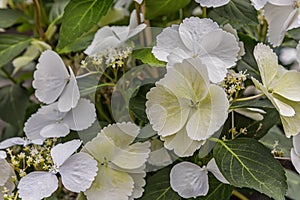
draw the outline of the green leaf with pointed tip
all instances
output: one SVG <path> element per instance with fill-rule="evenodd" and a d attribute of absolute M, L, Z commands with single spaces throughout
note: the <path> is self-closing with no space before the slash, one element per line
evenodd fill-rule
<path fill-rule="evenodd" d="M 111 6 L 114 0 L 84 0 L 86 1 L 78 0 L 71 0 L 67 6 L 66 6 L 62 21 L 62 23 L 59 35 L 60 35 L 58 43 L 57 50 L 60 53 L 65 53 L 77 51 L 84 49 L 88 46 L 88 42 L 92 39 L 94 32 L 93 28 L 107 12 Z"/>
<path fill-rule="evenodd" d="M 180 199 L 180 195 L 179 197 L 176 192 L 173 191 L 170 185 L 170 180 L 169 175 L 171 170 L 172 169 L 168 167 L 159 171 L 155 174 L 147 179 L 147 183 L 144 189 L 145 189 L 144 195 L 138 200 L 175 200 Z"/>
<path fill-rule="evenodd" d="M 165 15 L 174 12 L 178 12 L 178 10 L 186 6 L 190 3 L 190 0 L 148 0 L 144 3 L 146 3 L 146 11 L 145 18 L 150 20 L 156 17 L 161 15 Z"/>
<path fill-rule="evenodd" d="M 277 200 L 284 200 L 287 189 L 286 177 L 285 174 L 284 169 L 276 159 L 270 154 L 270 150 L 256 140 L 248 138 L 238 138 L 231 141 L 226 141 L 218 140 L 213 152 L 214 157 L 219 168 L 225 178 L 229 181 L 231 185 L 238 187 L 245 187 L 254 189 L 269 196 Z"/>
<path fill-rule="evenodd" d="M 246 25 L 258 25 L 257 15 L 257 11 L 255 9 L 251 4 L 250 0 L 231 0 L 227 5 L 213 9 L 209 14 L 208 16 L 219 23 L 219 24 L 223 24 L 230 23 L 234 28 L 238 29 Z"/>
<path fill-rule="evenodd" d="M 17 56 L 28 46 L 32 39 L 28 37 L 20 35 L 14 35 L 2 34 L 4 35 L 0 35 L 0 68 L 7 64 L 9 62 L 14 58 Z"/>

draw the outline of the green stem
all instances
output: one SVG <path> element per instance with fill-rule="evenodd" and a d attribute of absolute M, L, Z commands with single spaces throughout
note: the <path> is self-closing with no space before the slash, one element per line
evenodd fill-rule
<path fill-rule="evenodd" d="M 15 84 L 17 84 L 17 81 L 11 76 L 9 72 L 7 72 L 2 66 L 1 70 L 9 80 L 10 80 Z"/>
<path fill-rule="evenodd" d="M 233 195 L 237 197 L 241 200 L 250 200 L 248 198 L 239 192 L 235 190 L 233 190 L 232 192 L 232 196 Z"/>
<path fill-rule="evenodd" d="M 39 34 L 40 38 L 45 39 L 45 33 L 42 27 L 41 22 L 41 8 L 38 0 L 33 0 L 34 5 L 35 9 L 35 11 L 36 17 L 35 15 L 36 24 Z"/>
<path fill-rule="evenodd" d="M 232 102 L 238 102 L 252 100 L 260 97 L 264 95 L 265 94 L 261 93 L 260 94 L 253 96 L 242 98 L 238 98 L 233 100 Z"/>
<path fill-rule="evenodd" d="M 207 8 L 206 7 L 202 7 L 202 18 L 206 18 L 207 16 Z"/>

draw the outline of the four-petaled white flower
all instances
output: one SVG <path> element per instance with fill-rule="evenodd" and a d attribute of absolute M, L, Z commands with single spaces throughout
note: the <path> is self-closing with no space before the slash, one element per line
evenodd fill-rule
<path fill-rule="evenodd" d="M 18 185 L 20 199 L 21 198 L 24 200 L 35 200 L 42 199 L 51 195 L 58 187 L 58 179 L 56 175 L 58 173 L 61 175 L 62 183 L 67 190 L 78 193 L 84 191 L 90 187 L 97 173 L 97 163 L 89 154 L 81 152 L 80 153 L 72 154 L 81 146 L 81 141 L 77 140 L 73 140 L 63 144 L 59 144 L 51 149 L 51 156 L 53 160 L 54 165 L 49 172 L 42 171 L 38 171 L 32 172 L 27 175 L 21 179 Z"/>
<path fill-rule="evenodd" d="M 199 2 L 201 6 L 204 7 L 212 7 L 214 8 L 226 5 L 227 4 L 231 1 L 229 0 L 195 0 L 198 4 Z"/>
<path fill-rule="evenodd" d="M 76 79 L 71 67 L 66 68 L 63 61 L 60 57 L 56 52 L 49 50 L 45 50 L 42 54 L 39 59 L 39 63 L 37 65 L 37 69 L 34 73 L 34 79 L 32 83 L 33 87 L 36 89 L 35 94 L 38 99 L 42 102 L 48 104 L 52 103 L 58 99 L 58 107 L 59 111 L 64 112 L 68 112 L 71 108 L 75 108 L 77 104 L 80 97 L 79 91 Z"/>
<path fill-rule="evenodd" d="M 182 162 L 178 164 L 173 167 L 170 173 L 170 183 L 173 190 L 177 192 L 182 197 L 187 199 L 190 198 L 195 198 L 199 196 L 206 196 L 209 190 L 208 172 L 210 172 L 220 181 L 224 183 L 229 184 L 229 183 L 224 177 L 217 166 L 214 158 L 208 162 L 207 166 L 201 167 L 193 163 L 187 162 Z"/>
<path fill-rule="evenodd" d="M 268 39 L 270 43 L 274 46 L 279 46 L 282 42 L 285 36 L 285 33 L 289 30 L 300 27 L 299 19 L 300 11 L 300 1 L 298 0 L 268 0 L 267 4 L 264 7 L 264 15 L 268 23 Z"/>
<path fill-rule="evenodd" d="M 90 55 L 96 55 L 101 52 L 110 48 L 114 48 L 119 46 L 123 44 L 130 38 L 136 35 L 146 28 L 146 24 L 142 23 L 143 24 L 138 24 L 138 23 L 135 10 L 133 10 L 130 17 L 130 21 L 129 26 L 113 26 L 111 27 L 107 26 L 103 27 L 97 31 L 92 42 L 84 52 L 85 54 Z M 140 18 L 143 18 L 142 14 Z"/>
<path fill-rule="evenodd" d="M 252 80 L 255 85 L 257 89 L 261 90 L 272 103 L 279 112 L 284 131 L 287 137 L 298 134 L 300 131 L 300 90 L 300 73 L 295 71 L 289 71 L 284 68 L 278 64 L 278 59 L 276 55 L 271 48 L 265 45 L 260 43 L 255 47 L 254 52 L 254 56 L 256 60 L 260 73 L 262 81 L 262 84 L 252 77 Z"/>
<path fill-rule="evenodd" d="M 96 114 L 94 105 L 87 99 L 81 98 L 78 103 L 76 107 L 67 112 L 60 112 L 58 108 L 58 102 L 48 105 L 42 107 L 34 114 L 29 118 L 25 124 L 24 131 L 29 140 L 33 141 L 38 140 L 44 140 L 45 138 L 58 137 L 64 137 L 72 130 L 78 131 L 86 129 L 92 125 L 96 118 Z"/>
<path fill-rule="evenodd" d="M 156 83 L 156 87 L 152 88 L 147 94 L 146 111 L 149 120 L 152 127 L 164 141 L 164 145 L 167 149 L 172 150 L 179 156 L 190 156 L 205 143 L 205 141 L 221 128 L 227 118 L 229 105 L 226 94 L 222 88 L 209 82 L 207 68 L 198 58 L 185 59 L 182 63 L 176 64 L 168 69 L 165 77 Z"/>
<path fill-rule="evenodd" d="M 4 200 L 4 195 L 3 193 L 4 189 L 8 191 L 8 194 L 12 193 L 15 187 L 15 185 L 12 177 L 15 176 L 15 173 L 13 169 L 10 165 L 6 160 L 6 152 L 4 151 L 0 151 L 0 200 Z"/>
<path fill-rule="evenodd" d="M 162 61 L 168 62 L 167 68 L 175 64 L 175 63 L 182 62 L 183 59 L 194 57 L 199 57 L 201 60 L 207 67 L 209 78 L 213 83 L 221 82 L 226 75 L 227 69 L 235 65 L 240 50 L 239 45 L 234 35 L 221 29 L 218 24 L 209 19 L 202 19 L 195 17 L 186 18 L 180 25 L 174 25 L 163 30 L 164 31 L 157 36 L 157 44 L 154 46 L 152 51 L 156 58 Z"/>
<path fill-rule="evenodd" d="M 94 139 L 85 145 L 82 151 L 88 153 L 97 160 L 99 170 L 94 182 L 88 190 L 84 192 L 86 195 L 88 200 L 98 200 L 101 196 L 101 199 L 120 200 L 127 200 L 141 197 L 143 192 L 143 187 L 145 183 L 144 177 L 146 176 L 145 169 L 145 164 L 150 152 L 150 142 L 139 143 L 141 142 L 133 143 L 134 140 L 139 133 L 139 127 L 131 123 L 118 123 L 116 124 L 110 125 L 102 130 Z"/>

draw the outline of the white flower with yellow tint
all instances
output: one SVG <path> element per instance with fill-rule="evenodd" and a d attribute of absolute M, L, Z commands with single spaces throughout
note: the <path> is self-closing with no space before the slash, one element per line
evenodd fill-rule
<path fill-rule="evenodd" d="M 155 87 L 150 90 L 147 94 L 146 111 L 149 120 L 152 127 L 164 141 L 164 145 L 167 149 L 172 150 L 179 156 L 190 156 L 205 143 L 205 141 L 221 128 L 227 118 L 227 114 L 229 106 L 226 94 L 222 88 L 209 82 L 207 68 L 198 58 L 184 59 L 182 63 L 176 64 L 169 68 L 164 78 L 157 82 Z"/>
<path fill-rule="evenodd" d="M 98 174 L 95 179 L 90 188 L 84 192 L 88 200 L 98 200 L 100 196 L 101 199 L 120 200 L 127 200 L 141 197 L 143 192 L 143 187 L 145 183 L 144 177 L 146 176 L 145 169 L 145 164 L 150 152 L 150 142 L 139 143 L 141 142 L 133 143 L 134 140 L 139 133 L 139 127 L 131 123 L 118 123 L 116 124 L 110 125 L 105 128 L 91 141 L 85 145 L 82 151 L 90 154 L 98 163 Z"/>
<path fill-rule="evenodd" d="M 276 55 L 271 48 L 263 44 L 258 44 L 254 50 L 254 56 L 256 60 L 260 73 L 262 81 L 262 84 L 254 78 L 252 76 L 252 81 L 253 81 L 257 89 L 261 90 L 272 103 L 278 111 L 280 115 L 281 121 L 283 125 L 284 131 L 287 137 L 298 134 L 300 131 L 300 90 L 300 73 L 295 71 L 288 71 L 278 64 L 278 59 Z"/>
<path fill-rule="evenodd" d="M 152 52 L 158 60 L 168 62 L 167 67 L 173 66 L 173 64 L 180 62 L 184 59 L 197 57 L 200 58 L 201 62 L 207 66 L 208 74 L 210 80 L 215 83 L 222 81 L 226 75 L 227 69 L 235 65 L 240 50 L 238 41 L 234 35 L 221 29 L 218 24 L 209 19 L 202 19 L 195 17 L 184 19 L 180 25 L 173 25 L 163 30 L 157 37 L 157 44 L 153 48 Z"/>

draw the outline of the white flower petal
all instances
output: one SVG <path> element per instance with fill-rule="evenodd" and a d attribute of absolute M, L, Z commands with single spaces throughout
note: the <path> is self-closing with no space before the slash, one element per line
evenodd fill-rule
<path fill-rule="evenodd" d="M 295 148 L 291 148 L 291 160 L 293 165 L 298 173 L 300 174 L 300 159 L 299 155 L 297 155 L 294 149 Z"/>
<path fill-rule="evenodd" d="M 146 177 L 146 173 L 144 172 L 142 173 L 130 173 L 130 176 L 133 178 L 134 182 L 134 188 L 132 194 L 129 198 L 129 200 L 137 199 L 138 198 L 142 197 L 144 190 L 143 188 L 146 184 L 146 182 L 144 178 Z"/>
<path fill-rule="evenodd" d="M 53 103 L 60 95 L 68 81 L 69 75 L 65 66 L 62 60 L 59 55 L 55 52 L 50 50 L 45 50 L 42 54 L 39 59 L 39 63 L 37 65 L 37 69 L 34 73 L 34 79 L 32 85 L 36 89 L 35 94 L 38 99 L 43 102 L 47 104 Z"/>
<path fill-rule="evenodd" d="M 262 80 L 263 85 L 268 88 L 275 77 L 277 73 L 278 67 L 278 59 L 276 55 L 269 46 L 267 46 L 261 43 L 259 43 L 254 49 L 254 56 L 256 60 L 260 73 Z"/>
<path fill-rule="evenodd" d="M 137 14 L 135 8 L 131 13 L 130 17 L 129 28 L 128 26 L 129 30 L 128 33 L 126 37 L 126 39 L 130 38 L 136 35 L 147 27 L 147 25 L 143 23 L 142 24 L 138 24 L 137 18 Z M 142 22 L 144 21 L 144 17 L 142 13 L 140 13 L 140 18 Z M 141 1 L 143 0 L 139 0 Z"/>
<path fill-rule="evenodd" d="M 11 137 L 13 138 L 9 138 L 1 142 L 0 143 L 0 149 L 5 149 L 15 145 L 23 145 L 25 144 L 25 140 L 23 138 L 19 137 Z"/>
<path fill-rule="evenodd" d="M 40 135 L 45 138 L 60 137 L 64 137 L 69 134 L 70 131 L 68 126 L 66 124 L 62 123 L 52 123 L 54 124 L 50 124 L 42 128 L 40 132 Z"/>
<path fill-rule="evenodd" d="M 128 200 L 128 198 L 132 193 L 134 185 L 134 183 L 132 177 L 128 174 L 124 172 L 118 171 L 104 166 L 98 165 L 99 171 L 98 169 L 98 174 L 95 179 L 95 180 L 90 188 L 84 192 L 86 195 L 88 200 L 95 200 L 99 199 L 100 196 L 102 198 L 100 199 L 119 200 Z"/>
<path fill-rule="evenodd" d="M 207 170 L 203 169 L 197 165 L 189 162 L 181 162 L 173 167 L 170 173 L 170 183 L 173 190 L 177 192 L 182 197 L 187 199 L 190 198 L 195 198 L 199 196 L 204 196 L 208 193 L 209 187 L 208 179 Z"/>
<path fill-rule="evenodd" d="M 75 154 L 68 158 L 59 169 L 59 173 L 60 173 L 62 178 L 62 182 L 65 188 L 73 192 L 80 193 L 78 192 L 84 191 L 90 187 L 97 173 L 98 168 L 97 167 L 97 161 L 94 160 L 90 155 L 86 153 L 81 152 L 76 154 Z"/>
<path fill-rule="evenodd" d="M 229 183 L 220 171 L 218 167 L 214 158 L 210 160 L 207 165 L 207 170 L 212 173 L 213 173 L 214 176 L 221 182 L 226 184 L 230 184 Z"/>
<path fill-rule="evenodd" d="M 71 108 L 75 108 L 77 104 L 80 97 L 79 90 L 75 76 L 71 68 L 72 67 L 69 67 L 70 77 L 70 79 L 68 83 L 64 89 L 58 101 L 58 108 L 60 112 L 66 112 L 70 110 Z"/>
<path fill-rule="evenodd" d="M 179 131 L 175 134 L 170 136 L 165 137 L 161 137 L 161 138 L 164 142 L 165 149 L 174 150 L 174 152 L 177 156 L 182 157 L 192 156 L 194 152 L 202 146 L 205 142 L 206 141 L 200 141 L 192 140 L 192 139 L 188 137 L 186 132 L 185 127 Z"/>
<path fill-rule="evenodd" d="M 55 146 L 51 149 L 51 156 L 53 160 L 54 164 L 56 164 L 56 166 L 60 167 L 80 146 L 83 143 L 79 140 L 71 140 L 71 141 L 63 143 L 64 144 L 59 144 Z"/>
<path fill-rule="evenodd" d="M 192 139 L 198 141 L 205 140 L 212 136 L 215 132 L 219 130 L 220 128 L 225 122 L 228 116 L 229 103 L 226 95 L 223 89 L 215 85 L 211 85 L 209 89 L 209 93 L 204 100 L 199 102 L 199 105 L 197 110 L 191 117 L 188 121 L 186 128 L 188 136 Z"/>
<path fill-rule="evenodd" d="M 288 26 L 294 23 L 293 20 L 298 20 L 297 17 L 294 17 L 298 9 L 294 10 L 293 5 L 281 5 L 283 6 L 276 5 L 269 3 L 267 3 L 264 7 L 264 14 L 267 21 L 269 25 L 268 28 L 268 38 L 269 42 L 275 46 L 279 46 L 282 42 L 284 38 L 286 31 L 292 28 Z M 291 1 L 284 1 L 286 2 L 291 3 Z M 294 25 L 291 27 L 295 28 Z"/>
<path fill-rule="evenodd" d="M 300 157 L 300 134 L 296 134 L 298 135 L 294 135 L 292 141 L 293 141 L 293 145 L 295 153 Z"/>
<path fill-rule="evenodd" d="M 96 118 L 96 112 L 94 104 L 89 101 L 88 99 L 82 99 L 84 98 L 80 99 L 77 105 L 77 106 L 67 113 L 62 122 L 68 125 L 70 129 L 78 131 L 86 129 L 92 125 Z"/>
<path fill-rule="evenodd" d="M 235 111 L 233 112 L 236 112 L 242 115 L 254 120 L 259 121 L 263 120 L 264 116 L 263 118 L 263 115 L 258 112 L 254 110 L 254 111 L 248 108 L 238 108 L 233 110 Z"/>
<path fill-rule="evenodd" d="M 212 7 L 214 8 L 222 6 L 227 4 L 231 1 L 229 0 L 195 0 L 198 4 L 199 2 L 202 7 Z"/>
<path fill-rule="evenodd" d="M 57 190 L 58 186 L 58 180 L 55 174 L 49 173 L 50 172 L 45 172 L 35 171 L 37 172 L 32 172 L 21 179 L 18 185 L 19 192 L 19 196 L 24 200 L 37 200 L 42 199 L 46 197 L 49 197 L 53 192 Z"/>
<path fill-rule="evenodd" d="M 0 159 L 5 159 L 7 156 L 6 152 L 1 150 L 0 151 Z"/>
<path fill-rule="evenodd" d="M 273 92 L 282 96 L 283 97 L 292 101 L 300 101 L 300 72 L 290 71 L 288 71 L 282 76 L 280 78 L 276 83 L 276 86 L 274 86 L 273 91 Z"/>
<path fill-rule="evenodd" d="M 7 161 L 6 162 L 5 158 L 2 159 L 1 157 L 0 162 L 0 186 L 4 186 L 4 185 L 8 180 L 10 175 L 11 167 Z"/>
<path fill-rule="evenodd" d="M 274 102 L 280 114 L 280 115 L 284 116 L 291 117 L 295 115 L 295 109 L 294 111 L 293 107 L 286 103 L 276 98 L 273 98 L 273 102 Z"/>
<path fill-rule="evenodd" d="M 263 8 L 268 1 L 269 0 L 251 0 L 252 5 L 254 6 L 256 10 L 259 10 Z"/>
<path fill-rule="evenodd" d="M 167 58 L 170 53 L 176 48 L 177 48 L 181 49 L 185 51 L 189 51 L 184 44 L 181 39 L 178 30 L 179 26 L 177 25 L 172 25 L 172 27 L 169 27 L 163 30 L 157 37 L 157 42 L 156 46 L 153 47 L 152 52 L 157 59 L 163 61 L 167 62 L 168 60 Z"/>

